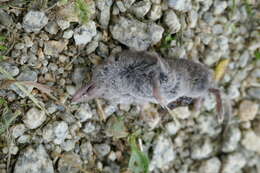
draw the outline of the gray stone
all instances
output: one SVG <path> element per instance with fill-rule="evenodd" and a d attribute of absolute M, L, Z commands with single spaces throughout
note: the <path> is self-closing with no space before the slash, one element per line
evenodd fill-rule
<path fill-rule="evenodd" d="M 0 9 L 0 24 L 6 26 L 6 27 L 10 27 L 13 23 L 12 17 L 2 9 Z"/>
<path fill-rule="evenodd" d="M 82 44 L 84 45 L 90 42 L 95 35 L 97 34 L 95 22 L 91 21 L 89 21 L 86 25 L 82 25 L 82 26 L 75 29 L 74 32 L 74 38 L 76 45 L 82 45 Z"/>
<path fill-rule="evenodd" d="M 69 39 L 73 36 L 74 32 L 72 30 L 68 30 L 63 33 L 63 38 L 68 39 Z"/>
<path fill-rule="evenodd" d="M 214 5 L 215 9 L 214 7 L 214 13 L 215 15 L 219 15 L 224 12 L 227 7 L 227 2 L 225 1 L 215 1 Z"/>
<path fill-rule="evenodd" d="M 38 32 L 48 23 L 48 19 L 45 14 L 44 12 L 36 11 L 29 11 L 25 16 L 23 19 L 23 27 L 25 30 L 25 31 L 30 33 L 31 32 Z"/>
<path fill-rule="evenodd" d="M 64 153 L 60 159 L 59 160 L 58 165 L 58 169 L 60 173 L 77 173 L 79 172 L 81 167 L 82 167 L 82 159 L 81 161 L 80 156 L 72 152 L 67 152 L 69 153 Z"/>
<path fill-rule="evenodd" d="M 53 131 L 55 136 L 54 143 L 57 144 L 61 144 L 67 137 L 69 132 L 68 131 L 68 124 L 66 122 L 62 121 L 60 122 L 55 122 L 54 129 Z"/>
<path fill-rule="evenodd" d="M 170 7 L 178 11 L 185 12 L 189 11 L 190 9 L 191 11 L 192 5 L 191 0 L 168 0 L 168 3 L 169 7 Z"/>
<path fill-rule="evenodd" d="M 25 48 L 25 44 L 23 43 L 19 43 L 15 44 L 14 48 L 18 50 L 21 50 Z"/>
<path fill-rule="evenodd" d="M 202 162 L 202 163 L 199 168 L 199 173 L 219 173 L 219 172 L 221 168 L 221 162 L 217 157 L 213 157 L 213 158 L 207 160 Z"/>
<path fill-rule="evenodd" d="M 75 147 L 75 145 L 77 141 L 75 140 L 66 140 L 65 142 L 61 143 L 61 146 L 62 150 L 67 151 L 65 152 L 72 151 Z"/>
<path fill-rule="evenodd" d="M 23 120 L 24 123 L 27 128 L 31 129 L 35 129 L 41 125 L 46 119 L 47 118 L 45 112 L 41 110 L 40 110 L 37 108 L 31 108 L 25 115 L 25 116 Z"/>
<path fill-rule="evenodd" d="M 54 35 L 55 33 L 56 35 L 59 29 L 57 23 L 53 21 L 49 22 L 45 27 L 45 30 L 49 33 Z"/>
<path fill-rule="evenodd" d="M 18 124 L 14 125 L 11 129 L 11 133 L 13 138 L 17 138 L 23 135 L 26 130 L 26 127 L 22 124 Z"/>
<path fill-rule="evenodd" d="M 209 138 L 205 138 L 207 139 L 202 139 L 204 140 L 194 142 L 194 144 L 191 149 L 192 149 L 191 154 L 191 158 L 195 160 L 201 160 L 207 158 L 211 156 L 214 150 L 213 149 L 213 145 L 210 140 Z"/>
<path fill-rule="evenodd" d="M 113 1 L 111 0 L 96 0 L 95 2 L 97 7 L 100 11 L 100 14 L 98 18 L 99 20 L 99 22 L 103 28 L 107 28 L 108 25 L 110 20 L 110 9 L 112 5 Z"/>
<path fill-rule="evenodd" d="M 246 160 L 244 156 L 243 155 L 243 154 L 237 152 L 235 153 L 229 154 L 225 160 L 224 160 L 222 169 L 221 173 L 225 173 L 238 172 L 245 166 L 246 162 Z"/>
<path fill-rule="evenodd" d="M 103 157 L 107 155 L 110 151 L 111 147 L 107 144 L 96 144 L 95 146 L 94 144 L 95 151 L 96 151 L 98 156 L 101 157 Z"/>
<path fill-rule="evenodd" d="M 95 131 L 96 128 L 94 124 L 90 122 L 87 122 L 84 126 L 82 131 L 87 134 L 89 134 Z"/>
<path fill-rule="evenodd" d="M 90 107 L 88 103 L 83 103 L 78 110 L 75 115 L 77 119 L 81 122 L 85 122 L 87 120 L 92 118 L 93 116 L 93 114 Z"/>
<path fill-rule="evenodd" d="M 56 56 L 58 56 L 60 52 L 62 52 L 66 47 L 68 43 L 67 39 L 66 41 L 59 41 L 49 40 L 51 41 L 46 41 L 44 44 L 44 51 L 45 55 Z"/>
<path fill-rule="evenodd" d="M 171 135 L 176 135 L 176 134 L 180 128 L 181 128 L 180 123 L 170 122 L 168 123 L 167 123 L 165 127 L 166 127 L 167 132 Z"/>
<path fill-rule="evenodd" d="M 43 145 L 39 145 L 36 149 L 30 146 L 26 148 L 26 150 L 20 153 L 18 159 L 15 164 L 14 171 L 14 173 L 29 173 L 27 172 L 34 173 L 54 173 L 54 169 L 52 163 L 52 162 L 44 148 Z"/>
<path fill-rule="evenodd" d="M 66 20 L 57 20 L 57 23 L 59 27 L 63 30 L 64 30 L 70 27 L 70 22 Z"/>
<path fill-rule="evenodd" d="M 247 130 L 249 131 L 244 131 L 243 136 L 243 138 L 241 142 L 242 144 L 247 150 L 257 152 L 259 155 L 260 153 L 260 137 L 258 136 L 257 135 L 253 130 Z"/>
<path fill-rule="evenodd" d="M 169 33 L 174 34 L 172 33 L 176 33 L 181 29 L 181 25 L 177 16 L 174 12 L 173 10 L 170 10 L 166 12 L 164 18 L 164 22 L 169 29 Z"/>
<path fill-rule="evenodd" d="M 260 105 L 256 103 L 249 100 L 244 100 L 240 103 L 239 108 L 239 116 L 241 121 L 248 121 L 252 120 L 256 117 L 258 110 L 259 106 Z"/>
<path fill-rule="evenodd" d="M 36 82 L 37 80 L 37 73 L 34 71 L 27 69 L 23 71 L 22 71 L 18 77 L 16 79 L 19 81 L 31 81 Z M 23 98 L 27 96 L 27 94 L 23 92 L 13 84 L 9 87 L 13 90 L 21 97 L 23 97 Z M 32 86 L 23 86 L 28 90 L 26 91 L 30 92 L 32 91 L 34 87 Z"/>
<path fill-rule="evenodd" d="M 189 12 L 189 17 L 188 15 L 189 23 L 189 27 L 191 28 L 195 28 L 197 25 L 197 23 L 199 16 L 197 12 L 198 11 L 192 10 L 190 11 Z"/>
<path fill-rule="evenodd" d="M 260 87 L 256 88 L 258 87 L 251 87 L 253 88 L 249 88 L 248 93 L 249 96 L 255 99 L 259 99 L 260 101 Z"/>
<path fill-rule="evenodd" d="M 149 11 L 151 7 L 151 2 L 148 0 L 142 0 L 144 1 L 140 1 L 132 5 L 131 10 L 135 15 L 135 16 L 139 18 L 143 18 Z"/>
<path fill-rule="evenodd" d="M 19 68 L 14 64 L 6 62 L 0 62 L 0 64 L 1 68 L 2 68 L 6 71 L 13 77 L 17 76 L 19 73 Z M 6 79 L 7 78 L 4 74 L 0 73 L 0 80 Z"/>
<path fill-rule="evenodd" d="M 225 135 L 225 137 L 222 147 L 223 145 L 222 150 L 224 152 L 232 152 L 236 150 L 239 144 L 241 137 L 241 133 L 239 129 L 240 128 L 229 126 L 229 128 Z"/>
<path fill-rule="evenodd" d="M 153 21 L 155 21 L 161 18 L 162 14 L 162 10 L 161 5 L 155 4 L 153 4 L 151 9 L 149 13 L 148 14 L 148 18 Z"/>
<path fill-rule="evenodd" d="M 156 144 L 154 148 L 153 155 L 152 159 L 149 166 L 149 170 L 152 171 L 157 168 L 163 168 L 168 166 L 172 163 L 176 156 L 176 154 L 174 150 L 172 142 L 170 138 L 167 138 L 161 135 L 160 135 L 156 141 Z"/>
<path fill-rule="evenodd" d="M 127 9 L 131 7 L 132 5 L 136 0 L 123 0 L 125 8 Z"/>
<path fill-rule="evenodd" d="M 200 131 L 200 133 L 209 135 L 210 136 L 215 136 L 219 134 L 221 130 L 221 128 L 219 128 L 219 123 L 218 125 L 217 120 L 215 116 L 202 114 L 201 117 L 200 115 L 197 121 L 198 121 L 198 126 L 197 126 Z"/>
<path fill-rule="evenodd" d="M 146 24 L 138 21 L 136 20 L 131 20 L 120 16 L 119 20 L 117 20 L 115 25 L 111 26 L 110 30 L 114 39 L 115 39 L 129 47 L 138 50 L 146 50 L 148 47 L 153 45 L 157 43 L 161 40 L 164 29 L 160 26 L 153 23 Z M 129 33 L 127 34 L 124 33 Z"/>
<path fill-rule="evenodd" d="M 120 12 L 124 12 L 122 13 L 126 12 L 127 9 L 125 7 L 122 1 L 116 1 L 116 4 Z"/>

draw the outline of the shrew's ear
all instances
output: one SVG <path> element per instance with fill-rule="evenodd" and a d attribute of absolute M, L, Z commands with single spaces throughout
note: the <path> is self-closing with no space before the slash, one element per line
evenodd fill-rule
<path fill-rule="evenodd" d="M 98 97 L 99 93 L 97 90 L 97 87 L 95 83 L 91 83 L 86 85 L 80 89 L 74 94 L 72 98 L 72 102 L 78 102 L 87 101 L 95 98 Z"/>

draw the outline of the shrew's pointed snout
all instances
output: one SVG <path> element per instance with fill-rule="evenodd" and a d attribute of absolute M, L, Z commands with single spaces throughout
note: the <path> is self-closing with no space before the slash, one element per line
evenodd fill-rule
<path fill-rule="evenodd" d="M 73 96 L 71 101 L 75 103 L 81 102 L 87 100 L 89 100 L 95 97 L 96 91 L 95 93 L 96 86 L 92 83 L 90 84 L 85 86 L 81 88 L 77 91 L 76 92 Z"/>

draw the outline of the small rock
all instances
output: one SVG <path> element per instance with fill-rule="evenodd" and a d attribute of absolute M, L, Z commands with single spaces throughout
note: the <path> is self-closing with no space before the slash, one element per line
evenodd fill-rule
<path fill-rule="evenodd" d="M 174 12 L 173 10 L 170 10 L 166 12 L 164 18 L 164 22 L 169 29 L 169 32 L 172 34 L 177 33 L 181 28 L 181 26 L 179 20 L 177 16 Z"/>
<path fill-rule="evenodd" d="M 25 16 L 23 19 L 23 27 L 25 30 L 25 31 L 30 33 L 31 32 L 38 32 L 48 23 L 48 19 L 45 14 L 44 12 L 36 11 L 29 11 Z"/>
<path fill-rule="evenodd" d="M 216 157 L 214 157 L 208 160 L 204 161 L 203 161 L 199 168 L 199 173 L 207 173 L 205 172 L 212 173 L 219 173 L 219 172 L 221 168 L 221 161 Z"/>
<path fill-rule="evenodd" d="M 173 145 L 171 139 L 169 138 L 163 137 L 165 136 L 160 135 L 156 141 L 156 144 L 154 148 L 153 155 L 152 159 L 149 166 L 149 170 L 152 171 L 157 168 L 163 168 L 169 166 L 175 158 L 176 157 L 176 153 L 174 151 Z"/>
<path fill-rule="evenodd" d="M 256 88 L 257 87 L 253 87 L 248 90 L 248 95 L 253 98 L 255 99 L 259 99 L 260 101 L 260 87 Z"/>
<path fill-rule="evenodd" d="M 221 131 L 221 127 L 220 129 L 218 122 L 217 124 L 217 120 L 216 117 L 215 117 L 210 114 L 211 115 L 206 115 L 202 114 L 201 117 L 200 115 L 197 121 L 198 121 L 198 128 L 200 131 L 200 133 L 209 135 L 210 136 L 214 136 L 218 135 Z"/>
<path fill-rule="evenodd" d="M 58 41 L 50 40 L 52 41 L 48 41 L 44 43 L 44 51 L 45 55 L 56 56 L 58 56 L 60 52 L 62 52 L 66 47 L 68 43 L 67 39 L 66 41 Z"/>
<path fill-rule="evenodd" d="M 116 105 L 112 104 L 109 105 L 108 105 L 104 108 L 104 112 L 106 116 L 106 118 L 113 114 L 114 113 L 118 110 L 118 107 Z"/>
<path fill-rule="evenodd" d="M 55 35 L 53 34 L 57 34 L 58 30 L 58 26 L 56 22 L 52 21 L 50 22 L 45 26 L 45 30 L 49 33 Z"/>
<path fill-rule="evenodd" d="M 249 100 L 244 100 L 240 103 L 239 110 L 239 116 L 242 121 L 249 121 L 254 119 L 258 111 L 259 104 L 258 106 L 258 104 L 253 102 Z"/>
<path fill-rule="evenodd" d="M 64 32 L 63 37 L 63 38 L 68 39 L 69 39 L 73 36 L 74 32 L 72 30 L 68 30 Z"/>
<path fill-rule="evenodd" d="M 81 161 L 80 156 L 72 152 L 70 152 L 62 154 L 62 156 L 59 160 L 58 165 L 58 169 L 60 173 L 78 173 L 82 167 L 82 159 Z"/>
<path fill-rule="evenodd" d="M 29 143 L 29 142 L 31 138 L 31 136 L 29 135 L 23 135 L 19 137 L 17 141 L 18 143 L 22 144 Z"/>
<path fill-rule="evenodd" d="M 113 136 L 115 138 L 123 138 L 127 136 L 128 134 L 127 129 L 122 118 L 121 117 L 117 117 L 113 116 L 110 118 L 109 119 L 106 124 L 106 132 L 107 136 Z"/>
<path fill-rule="evenodd" d="M 157 43 L 161 40 L 164 29 L 160 26 L 152 23 L 146 24 L 133 19 L 132 20 L 122 17 L 121 17 L 117 20 L 115 25 L 111 26 L 110 30 L 114 39 L 115 39 L 129 47 L 138 50 L 146 50 L 148 47 Z M 127 33 L 129 34 L 124 34 Z"/>
<path fill-rule="evenodd" d="M 77 119 L 81 122 L 85 122 L 87 120 L 92 118 L 93 116 L 93 114 L 89 105 L 90 104 L 85 103 L 83 104 L 81 104 L 80 108 L 78 110 L 75 115 Z"/>
<path fill-rule="evenodd" d="M 1 68 L 2 68 L 6 71 L 13 77 L 17 76 L 19 73 L 19 68 L 14 64 L 13 64 L 6 62 L 0 62 L 0 64 Z M 5 74 L 4 76 L 1 72 L 0 74 L 0 80 L 6 79 Z"/>
<path fill-rule="evenodd" d="M 116 1 L 116 4 L 120 12 L 124 13 L 124 11 L 125 13 L 127 9 L 125 7 L 122 1 Z"/>
<path fill-rule="evenodd" d="M 14 47 L 15 49 L 20 50 L 24 49 L 25 48 L 25 44 L 23 43 L 17 43 Z"/>
<path fill-rule="evenodd" d="M 140 1 L 132 5 L 131 9 L 133 13 L 134 13 L 136 17 L 141 18 L 143 18 L 149 11 L 151 7 L 151 2 L 148 0 L 142 0 L 144 1 Z"/>
<path fill-rule="evenodd" d="M 87 122 L 84 126 L 82 131 L 87 134 L 89 134 L 95 131 L 96 127 L 95 126 L 92 122 Z"/>
<path fill-rule="evenodd" d="M 8 29 L 13 23 L 13 21 L 11 16 L 2 9 L 0 9 L 0 24 L 6 26 Z"/>
<path fill-rule="evenodd" d="M 162 14 L 162 9 L 160 4 L 153 4 L 151 9 L 149 13 L 148 14 L 148 18 L 153 21 L 155 21 L 161 18 Z"/>
<path fill-rule="evenodd" d="M 250 131 L 245 131 L 244 134 L 242 141 L 243 142 L 241 142 L 244 147 L 248 150 L 256 152 L 259 154 L 260 154 L 260 137 L 256 135 L 254 131 L 252 130 L 248 130 Z"/>
<path fill-rule="evenodd" d="M 185 12 L 189 11 L 190 9 L 191 11 L 192 5 L 191 0 L 168 0 L 168 3 L 169 7 L 170 7 L 178 11 Z"/>
<path fill-rule="evenodd" d="M 59 27 L 63 30 L 64 30 L 70 27 L 70 22 L 67 20 L 57 20 L 57 23 Z"/>
<path fill-rule="evenodd" d="M 54 126 L 54 131 L 53 129 L 55 137 L 54 142 L 56 144 L 60 144 L 67 138 L 68 132 L 68 124 L 66 122 L 62 121 L 60 122 L 56 122 L 56 124 Z"/>
<path fill-rule="evenodd" d="M 189 19 L 188 17 L 189 21 L 189 27 L 191 28 L 195 28 L 197 26 L 197 22 L 199 17 L 198 13 L 194 10 L 191 10 L 189 13 Z"/>
<path fill-rule="evenodd" d="M 223 146 L 222 149 L 223 152 L 232 152 L 236 150 L 239 144 L 239 142 L 241 138 L 241 133 L 239 129 L 240 128 L 230 126 L 227 132 L 226 133 L 224 141 L 222 145 Z"/>
<path fill-rule="evenodd" d="M 206 140 L 204 138 L 203 141 L 201 141 L 194 143 L 193 147 L 190 149 L 192 149 L 191 154 L 191 158 L 195 160 L 199 160 L 207 158 L 213 153 L 213 145 L 210 140 L 208 137 Z"/>
<path fill-rule="evenodd" d="M 243 154 L 239 153 L 233 153 L 229 155 L 228 155 L 226 159 L 224 161 L 222 169 L 221 173 L 225 173 L 238 172 L 244 167 L 246 163 L 246 159 L 244 158 Z"/>
<path fill-rule="evenodd" d="M 101 157 L 103 157 L 107 155 L 110 151 L 111 147 L 107 144 L 96 144 L 95 146 L 94 144 L 95 151 L 96 151 L 98 156 Z"/>
<path fill-rule="evenodd" d="M 85 80 L 86 70 L 86 68 L 78 67 L 76 68 L 75 68 L 72 74 L 72 79 L 73 83 L 78 85 L 82 84 L 83 80 Z"/>
<path fill-rule="evenodd" d="M 34 71 L 27 69 L 25 69 L 25 70 L 20 73 L 20 74 L 16 79 L 19 81 L 31 81 L 36 82 L 37 80 L 37 73 Z M 13 84 L 9 87 L 13 90 L 20 96 L 23 97 L 23 98 L 27 96 L 27 95 L 18 88 Z M 32 91 L 34 87 L 32 86 L 23 86 L 26 87 L 29 92 L 31 92 Z"/>
<path fill-rule="evenodd" d="M 79 45 L 84 44 L 82 45 L 89 43 L 96 34 L 97 34 L 95 22 L 91 21 L 89 21 L 86 25 L 82 25 L 82 26 L 75 29 L 74 34 L 74 38 L 76 45 Z"/>
<path fill-rule="evenodd" d="M 61 143 L 61 149 L 67 152 L 70 151 L 72 151 L 75 147 L 75 145 L 77 141 L 75 140 L 66 140 L 65 142 Z"/>
<path fill-rule="evenodd" d="M 43 145 L 39 145 L 36 149 L 30 146 L 26 148 L 26 150 L 20 153 L 18 158 L 15 164 L 14 171 L 14 173 L 29 173 L 27 172 L 34 173 L 54 173 L 54 169 L 52 163 L 52 162 L 44 148 Z"/>
<path fill-rule="evenodd" d="M 190 117 L 191 116 L 191 112 L 190 112 L 188 107 L 186 106 L 184 107 L 178 107 L 172 110 L 178 117 L 180 119 L 186 119 Z"/>
<path fill-rule="evenodd" d="M 23 120 L 24 123 L 27 128 L 32 129 L 36 129 L 38 127 L 46 120 L 46 116 L 45 112 L 40 110 L 36 108 L 31 108 L 26 114 Z"/>
<path fill-rule="evenodd" d="M 96 0 L 95 2 L 97 7 L 100 11 L 100 16 L 98 17 L 99 21 L 99 22 L 103 28 L 107 28 L 108 25 L 110 20 L 110 9 L 113 3 L 113 1 L 111 0 Z"/>
<path fill-rule="evenodd" d="M 130 110 L 131 106 L 130 104 L 120 104 L 119 107 L 119 109 L 127 112 Z"/>
<path fill-rule="evenodd" d="M 224 12 L 227 7 L 227 2 L 225 1 L 215 1 L 214 6 L 215 7 L 214 10 L 214 15 L 219 15 Z"/>
<path fill-rule="evenodd" d="M 124 0 L 123 3 L 124 1 L 124 5 L 126 9 L 129 9 L 136 0 Z"/>
<path fill-rule="evenodd" d="M 11 133 L 14 138 L 16 138 L 22 136 L 26 130 L 26 127 L 22 124 L 18 124 L 14 125 L 11 129 Z"/>
<path fill-rule="evenodd" d="M 170 122 L 166 124 L 166 128 L 167 132 L 171 135 L 175 135 L 181 127 L 179 123 L 171 122 Z"/>

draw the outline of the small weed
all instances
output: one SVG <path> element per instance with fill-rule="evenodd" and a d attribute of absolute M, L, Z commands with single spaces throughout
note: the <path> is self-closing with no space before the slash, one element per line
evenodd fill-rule
<path fill-rule="evenodd" d="M 20 111 L 17 111 L 13 113 L 9 108 L 7 102 L 4 98 L 0 97 L 0 112 L 1 116 L 0 121 L 0 135 L 4 133 L 11 125 L 15 120 L 21 113 Z"/>
<path fill-rule="evenodd" d="M 255 51 L 255 56 L 256 60 L 260 60 L 260 51 Z"/>
<path fill-rule="evenodd" d="M 245 0 L 245 4 L 244 2 L 246 10 L 249 16 L 252 17 L 254 15 L 253 6 L 252 4 L 249 4 L 247 0 Z"/>
<path fill-rule="evenodd" d="M 128 167 L 133 173 L 148 173 L 149 164 L 149 160 L 146 154 L 141 151 L 140 150 L 137 145 L 136 142 L 136 137 L 137 136 L 134 135 L 130 136 L 129 141 L 131 148 L 131 154 L 129 162 Z"/>
<path fill-rule="evenodd" d="M 88 23 L 90 15 L 89 8 L 88 4 L 84 1 L 86 0 L 76 0 L 75 5 L 75 11 L 78 15 L 81 22 L 84 24 Z"/>
<path fill-rule="evenodd" d="M 171 46 L 171 42 L 174 40 L 176 40 L 176 37 L 174 35 L 167 33 L 166 33 L 162 43 L 162 46 L 160 47 L 165 48 L 170 48 Z"/>

